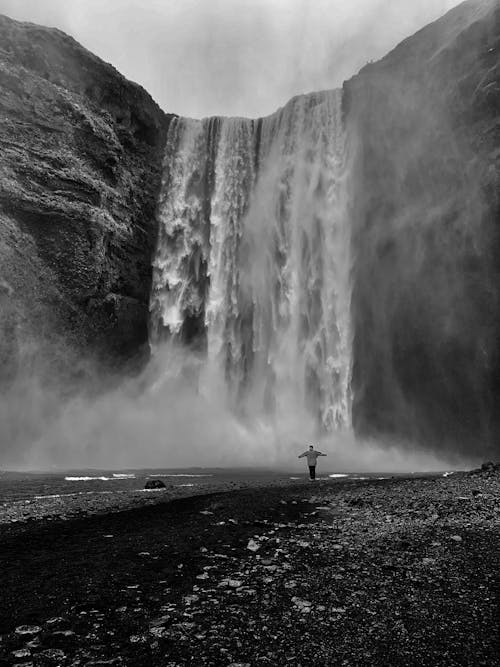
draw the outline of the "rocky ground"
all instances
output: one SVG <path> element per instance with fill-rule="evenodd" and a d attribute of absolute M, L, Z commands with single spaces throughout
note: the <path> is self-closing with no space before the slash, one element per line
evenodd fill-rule
<path fill-rule="evenodd" d="M 432 479 L 401 479 L 313 483 L 241 490 L 180 499 L 111 514 L 99 514 L 67 520 L 43 520 L 1 525 L 2 604 L 0 608 L 0 665 L 176 665 L 242 665 L 499 665 L 498 591 L 500 542 L 500 475 L 498 470 Z"/>
<path fill-rule="evenodd" d="M 11 493 L 0 495 L 0 524 L 12 524 L 38 520 L 55 521 L 65 521 L 93 514 L 99 515 L 164 503 L 170 500 L 216 492 L 233 491 L 239 489 L 290 485 L 290 479 L 287 474 L 273 478 L 265 477 L 261 480 L 255 479 L 249 480 L 230 477 L 226 480 L 219 479 L 206 481 L 203 485 L 181 485 L 167 482 L 162 488 L 158 488 L 111 491 L 107 490 L 80 492 L 55 493 L 49 484 L 48 490 L 53 492 L 46 495 L 37 495 L 40 491 L 40 484 L 33 483 L 32 499 L 17 499 L 18 495 L 25 498 L 28 489 L 24 488 L 21 493 L 16 494 L 15 486 L 10 485 Z M 105 484 L 100 486 L 107 488 Z"/>

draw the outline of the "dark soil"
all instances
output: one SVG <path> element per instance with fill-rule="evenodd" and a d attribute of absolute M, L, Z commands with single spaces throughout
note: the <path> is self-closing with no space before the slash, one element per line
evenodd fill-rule
<path fill-rule="evenodd" d="M 436 479 L 330 482 L 209 494 L 121 512 L 62 521 L 36 521 L 1 526 L 0 665 L 120 665 L 140 666 L 223 665 L 313 665 L 498 665 L 500 644 L 498 592 L 500 555 L 500 486 L 498 472 Z"/>

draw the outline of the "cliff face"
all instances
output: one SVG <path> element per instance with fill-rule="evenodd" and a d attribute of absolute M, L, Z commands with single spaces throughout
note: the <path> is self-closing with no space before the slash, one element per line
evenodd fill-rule
<path fill-rule="evenodd" d="M 147 343 L 148 302 L 151 283 L 151 259 L 156 240 L 155 205 L 160 182 L 163 145 L 169 119 L 142 88 L 130 82 L 62 32 L 0 18 L 0 306 L 0 359 L 5 377 L 16 372 L 16 358 L 26 353 L 27 341 L 43 341 L 48 347 L 62 344 L 113 365 L 136 355 Z"/>
<path fill-rule="evenodd" d="M 407 40 L 380 61 L 367 66 L 344 86 L 344 112 L 351 165 L 350 173 L 353 269 L 353 420 L 356 433 L 483 455 L 498 451 L 500 440 L 500 151 L 500 0 L 470 0 Z M 158 224 L 155 211 L 161 184 L 161 163 L 170 120 L 144 91 L 61 32 L 0 18 L 0 383 L 16 376 L 20 367 L 30 372 L 29 359 L 44 360 L 48 372 L 75 370 L 74 361 L 85 356 L 100 359 L 106 367 L 123 367 L 147 348 L 152 262 Z M 196 194 L 201 171 L 196 170 L 181 196 Z M 234 191 L 224 186 L 221 197 Z M 193 331 L 199 322 L 187 321 Z"/>
<path fill-rule="evenodd" d="M 353 159 L 352 203 L 354 260 L 352 312 L 354 321 L 353 418 L 357 434 L 386 436 L 477 454 L 498 451 L 500 439 L 500 151 L 500 4 L 498 0 L 470 1 L 402 43 L 383 60 L 367 66 L 345 85 L 344 107 Z"/>

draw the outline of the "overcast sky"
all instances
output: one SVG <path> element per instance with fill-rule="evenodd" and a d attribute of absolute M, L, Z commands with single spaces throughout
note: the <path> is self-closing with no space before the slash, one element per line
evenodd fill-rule
<path fill-rule="evenodd" d="M 400 41 L 458 4 L 458 0 L 0 0 L 0 12 L 14 18 L 57 27 L 72 35 L 87 48 L 115 66 L 121 73 L 145 87 L 164 110 L 194 117 L 213 115 L 239 115 L 253 117 L 269 114 L 296 94 L 338 86 L 368 61 L 382 56 Z"/>

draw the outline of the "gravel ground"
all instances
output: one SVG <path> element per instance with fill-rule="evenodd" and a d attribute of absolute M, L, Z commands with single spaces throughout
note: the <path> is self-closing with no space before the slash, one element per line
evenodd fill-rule
<path fill-rule="evenodd" d="M 261 487 L 173 500 L 119 512 L 74 518 L 33 521 L 0 525 L 1 538 L 2 603 L 0 607 L 0 665 L 102 665 L 159 666 L 206 665 L 236 667 L 260 665 L 324 666 L 331 665 L 499 665 L 500 477 L 499 470 L 439 478 L 329 482 Z"/>
<path fill-rule="evenodd" d="M 32 499 L 18 500 L 4 497 L 0 505 L 0 525 L 44 519 L 49 520 L 68 520 L 93 514 L 104 514 L 144 507 L 150 505 L 163 504 L 167 501 L 179 498 L 196 496 L 214 492 L 222 492 L 242 489 L 290 485 L 289 475 L 282 477 L 255 479 L 250 482 L 244 479 L 211 480 L 202 486 L 194 487 L 168 483 L 163 489 L 108 491 L 103 490 L 96 492 L 49 494 L 38 498 L 35 491 Z M 27 492 L 23 489 L 23 495 Z"/>

